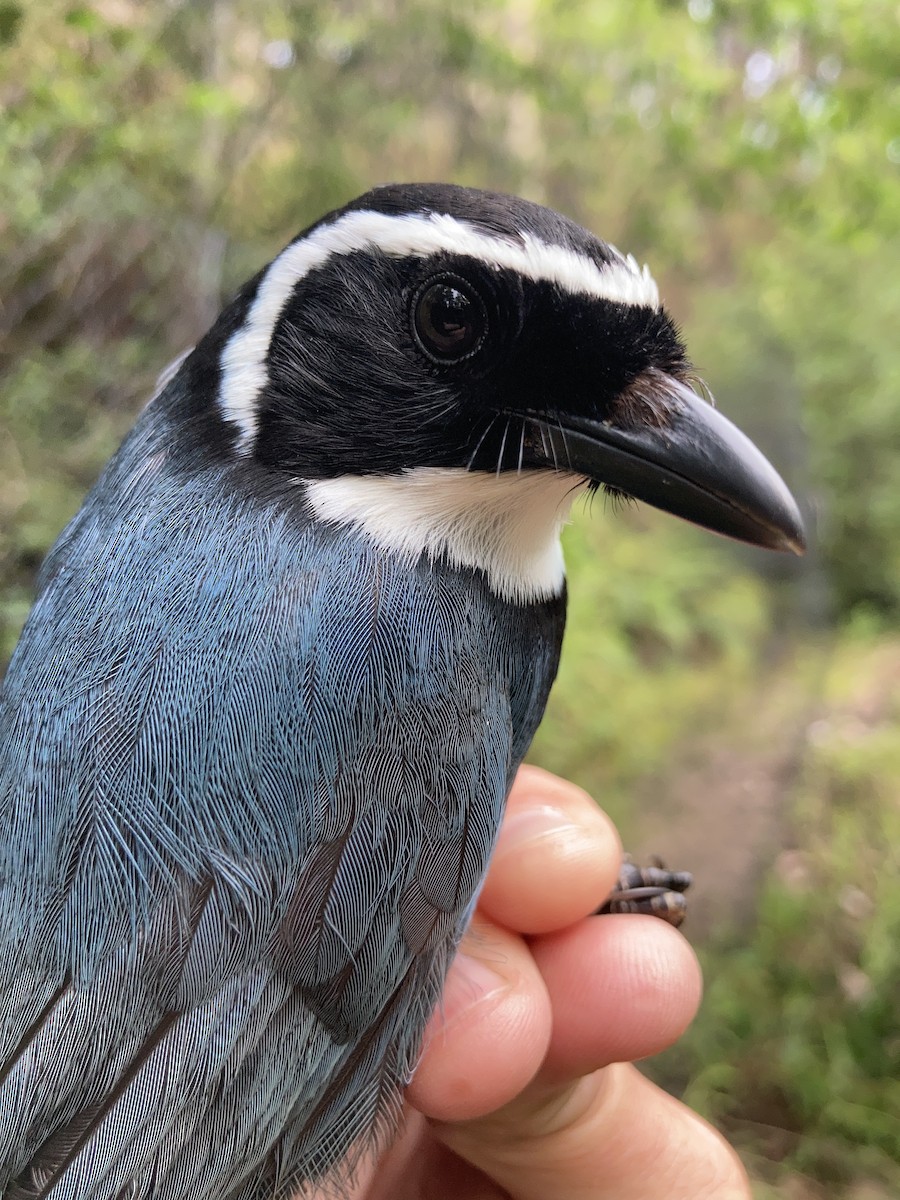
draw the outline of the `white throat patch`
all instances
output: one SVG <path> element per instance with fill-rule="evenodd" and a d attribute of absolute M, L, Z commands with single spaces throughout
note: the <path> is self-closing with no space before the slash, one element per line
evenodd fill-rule
<path fill-rule="evenodd" d="M 564 584 L 565 572 L 559 536 L 574 500 L 587 482 L 575 475 L 542 470 L 494 474 L 469 472 L 461 468 L 417 468 L 388 476 L 350 476 L 304 482 L 310 504 L 320 519 L 358 528 L 379 545 L 416 561 L 424 554 L 432 559 L 444 555 L 452 566 L 482 569 L 494 593 L 507 601 L 523 604 L 559 596 Z"/>
<path fill-rule="evenodd" d="M 366 210 L 350 212 L 288 246 L 268 267 L 242 326 L 231 335 L 222 352 L 219 402 L 223 415 L 239 429 L 238 451 L 250 452 L 257 429 L 257 399 L 268 381 L 267 362 L 273 331 L 297 282 L 333 256 L 373 250 L 394 257 L 429 256 L 444 252 L 473 256 L 493 269 L 512 269 L 530 280 L 551 282 L 570 294 L 586 295 L 630 305 L 659 308 L 659 291 L 646 266 L 642 270 L 631 256 L 620 256 L 604 266 L 568 247 L 546 243 L 528 232 L 515 240 L 486 234 L 471 223 L 440 213 L 393 215 Z"/>

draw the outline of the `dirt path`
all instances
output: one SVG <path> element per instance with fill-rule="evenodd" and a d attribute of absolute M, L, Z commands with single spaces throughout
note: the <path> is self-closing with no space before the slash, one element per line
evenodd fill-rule
<path fill-rule="evenodd" d="M 788 843 L 787 797 L 802 768 L 808 726 L 816 715 L 808 698 L 796 696 L 794 704 L 763 721 L 765 728 L 754 730 L 754 746 L 723 745 L 721 738 L 702 738 L 682 750 L 677 764 L 666 773 L 665 783 L 648 782 L 643 795 L 645 817 L 634 816 L 636 836 L 628 849 L 640 863 L 658 854 L 672 869 L 692 871 L 695 877 L 689 900 L 689 935 L 700 939 L 723 927 L 741 925 L 753 918 L 759 886 L 767 870 Z"/>

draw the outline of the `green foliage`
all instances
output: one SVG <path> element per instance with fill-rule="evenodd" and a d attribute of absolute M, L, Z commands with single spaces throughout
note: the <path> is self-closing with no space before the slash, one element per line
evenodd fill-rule
<path fill-rule="evenodd" d="M 850 636 L 841 643 L 828 673 L 819 717 L 810 724 L 803 762 L 790 807 L 797 848 L 784 852 L 767 879 L 751 935 L 724 939 L 703 954 L 708 985 L 703 1014 L 685 1042 L 664 1060 L 663 1075 L 672 1086 L 690 1077 L 684 1098 L 729 1129 L 758 1172 L 772 1179 L 794 1169 L 835 1187 L 863 1174 L 895 1190 L 900 1186 L 900 1024 L 896 1003 L 900 988 L 900 814 L 896 802 L 896 781 L 900 774 L 900 695 L 896 687 L 900 648 L 896 642 L 863 643 Z"/>
<path fill-rule="evenodd" d="M 112 344 L 101 358 L 87 339 L 74 338 L 60 352 L 45 351 L 12 364 L 0 397 L 0 573 L 4 586 L 0 599 L 0 663 L 7 662 L 31 602 L 33 577 L 47 549 L 78 505 L 130 422 L 130 413 L 151 379 L 143 343 L 128 339 Z"/>
<path fill-rule="evenodd" d="M 792 360 L 793 375 L 803 396 L 810 400 L 803 406 L 809 439 L 809 476 L 819 495 L 818 539 L 840 613 L 862 605 L 895 617 L 900 605 L 900 491 L 897 487 L 897 466 L 900 461 L 900 360 L 894 343 L 900 320 L 900 279 L 881 248 L 873 246 L 855 255 L 851 271 L 838 253 L 826 258 L 808 245 L 792 256 L 799 269 L 793 284 L 770 278 L 764 286 L 767 308 L 783 330 L 795 331 L 793 338 L 781 340 Z M 822 303 L 822 298 L 840 291 L 845 300 L 840 307 Z"/>
<path fill-rule="evenodd" d="M 759 580 L 735 569 L 734 561 L 709 539 L 654 514 L 625 510 L 598 495 L 565 537 L 570 586 L 570 612 L 559 677 L 531 755 L 544 766 L 576 780 L 602 802 L 628 835 L 629 797 L 638 779 L 660 768 L 674 745 L 697 729 L 721 721 L 723 699 L 730 691 L 737 697 L 754 677 L 753 666 L 767 630 L 768 602 Z"/>

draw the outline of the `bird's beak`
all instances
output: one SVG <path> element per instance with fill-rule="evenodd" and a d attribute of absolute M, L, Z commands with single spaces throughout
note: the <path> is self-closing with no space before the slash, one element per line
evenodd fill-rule
<path fill-rule="evenodd" d="M 551 420 L 541 421 L 541 439 L 559 467 L 607 485 L 705 528 L 758 546 L 802 554 L 806 546 L 803 524 L 796 502 L 778 473 L 750 440 L 722 414 L 683 383 L 667 375 L 658 376 L 653 391 L 653 421 L 636 420 L 623 423 L 564 415 L 560 425 Z"/>

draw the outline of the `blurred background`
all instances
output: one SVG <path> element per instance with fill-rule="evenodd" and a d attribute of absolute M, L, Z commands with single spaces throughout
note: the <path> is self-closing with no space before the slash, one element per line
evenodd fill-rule
<path fill-rule="evenodd" d="M 93 0 L 0 1 L 0 671 L 26 616 L 38 564 L 169 362 L 204 331 L 229 293 L 311 220 L 379 181 L 439 178 L 519 193 L 558 208 L 651 266 L 697 365 L 723 407 L 771 456 L 806 507 L 813 547 L 803 561 L 748 551 L 642 509 L 595 501 L 567 533 L 572 605 L 561 676 L 531 757 L 586 786 L 619 822 L 629 848 L 698 875 L 688 928 L 704 957 L 708 997 L 684 1044 L 646 1069 L 721 1126 L 742 1153 L 763 1198 L 880 1200 L 900 1195 L 900 295 L 900 29 L 894 0 L 455 0 Z"/>

